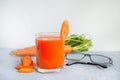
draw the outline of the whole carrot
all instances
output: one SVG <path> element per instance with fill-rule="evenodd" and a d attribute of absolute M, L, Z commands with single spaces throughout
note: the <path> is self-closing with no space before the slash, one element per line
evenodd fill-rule
<path fill-rule="evenodd" d="M 32 46 L 22 49 L 17 50 L 19 51 L 16 50 L 11 52 L 13 55 L 20 56 L 27 56 L 25 55 L 31 56 L 35 56 L 36 55 L 36 51 L 35 46 Z M 72 47 L 68 45 L 64 45 L 64 53 L 68 53 L 72 52 Z M 30 54 L 28 53 L 31 52 Z M 25 50 L 26 49 L 28 50 Z"/>
<path fill-rule="evenodd" d="M 61 27 L 60 33 L 60 37 L 65 41 L 64 52 L 65 53 L 69 53 L 73 51 L 74 52 L 79 52 L 88 51 L 91 46 L 92 48 L 92 44 L 91 40 L 87 39 L 84 34 L 82 35 L 75 35 L 75 34 L 68 37 L 69 29 L 69 24 L 67 20 L 64 20 Z M 31 46 L 28 47 L 15 50 L 14 49 L 11 53 L 18 56 L 27 56 L 25 55 L 34 56 L 36 55 L 36 49 L 35 45 Z"/>

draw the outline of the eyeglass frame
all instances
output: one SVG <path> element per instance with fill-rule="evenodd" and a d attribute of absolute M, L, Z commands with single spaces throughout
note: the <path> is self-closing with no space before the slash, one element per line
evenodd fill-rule
<path fill-rule="evenodd" d="M 113 64 L 113 61 L 110 57 L 98 54 L 93 54 L 79 53 L 71 53 L 74 54 L 80 54 L 84 55 L 81 59 L 77 60 L 79 59 L 71 59 L 67 58 L 67 55 L 71 54 L 70 52 L 69 54 L 65 54 L 65 58 L 66 60 L 70 60 L 74 62 L 70 63 L 65 64 L 68 66 L 75 64 L 83 64 L 96 65 L 101 66 L 103 68 L 107 68 L 108 64 L 111 65 Z M 100 56 L 105 58 L 109 60 L 109 62 L 107 63 L 98 63 L 93 60 L 92 60 L 91 56 L 94 55 L 92 56 L 96 55 L 94 56 Z M 86 57 L 87 56 L 88 56 L 91 62 L 84 62 L 80 60 L 82 60 Z"/>

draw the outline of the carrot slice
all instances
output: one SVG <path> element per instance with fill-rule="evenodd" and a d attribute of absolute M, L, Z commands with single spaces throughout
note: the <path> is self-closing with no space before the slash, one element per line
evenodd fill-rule
<path fill-rule="evenodd" d="M 21 64 L 19 65 L 18 65 L 14 68 L 18 69 L 23 68 L 23 65 Z"/>
<path fill-rule="evenodd" d="M 60 36 L 64 41 L 65 39 L 68 35 L 69 31 L 69 24 L 67 20 L 64 20 L 62 24 L 62 25 L 60 33 Z"/>
<path fill-rule="evenodd" d="M 33 63 L 28 66 L 24 66 L 21 64 L 16 66 L 15 68 L 18 70 L 22 68 L 29 68 L 34 69 L 34 64 Z"/>
<path fill-rule="evenodd" d="M 26 68 L 33 68 L 34 70 L 34 62 L 32 61 L 30 65 L 25 67 Z"/>
<path fill-rule="evenodd" d="M 35 70 L 31 68 L 21 68 L 17 71 L 21 73 L 26 73 L 33 72 Z"/>
<path fill-rule="evenodd" d="M 23 64 L 20 64 L 15 67 L 18 71 L 19 72 L 24 73 L 33 72 L 34 70 L 34 63 L 31 58 L 30 56 L 25 56 L 21 58 L 21 63 Z"/>
<path fill-rule="evenodd" d="M 25 56 L 21 58 L 22 65 L 25 66 L 29 66 L 32 62 L 32 58 L 31 60 L 30 56 Z"/>

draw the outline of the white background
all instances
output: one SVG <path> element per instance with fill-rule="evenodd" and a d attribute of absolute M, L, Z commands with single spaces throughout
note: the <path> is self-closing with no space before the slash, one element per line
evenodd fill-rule
<path fill-rule="evenodd" d="M 0 48 L 20 48 L 32 45 L 34 45 L 34 43 L 35 33 L 42 32 L 48 32 L 46 31 L 53 32 L 51 31 L 59 32 L 61 27 L 62 22 L 66 19 L 69 21 L 70 26 L 70 30 L 69 35 L 72 34 L 80 34 L 87 33 L 91 35 L 93 43 L 93 48 L 90 50 L 110 51 L 116 51 L 120 50 L 120 0 L 0 0 Z"/>

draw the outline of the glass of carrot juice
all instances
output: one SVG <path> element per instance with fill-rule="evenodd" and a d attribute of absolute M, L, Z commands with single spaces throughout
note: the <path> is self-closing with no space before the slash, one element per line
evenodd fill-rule
<path fill-rule="evenodd" d="M 42 73 L 53 72 L 59 72 L 61 70 L 64 63 L 64 42 L 62 38 L 61 38 L 59 33 L 57 32 L 42 32 L 37 34 L 36 35 L 36 40 L 35 38 L 36 46 L 36 59 L 37 71 Z"/>

